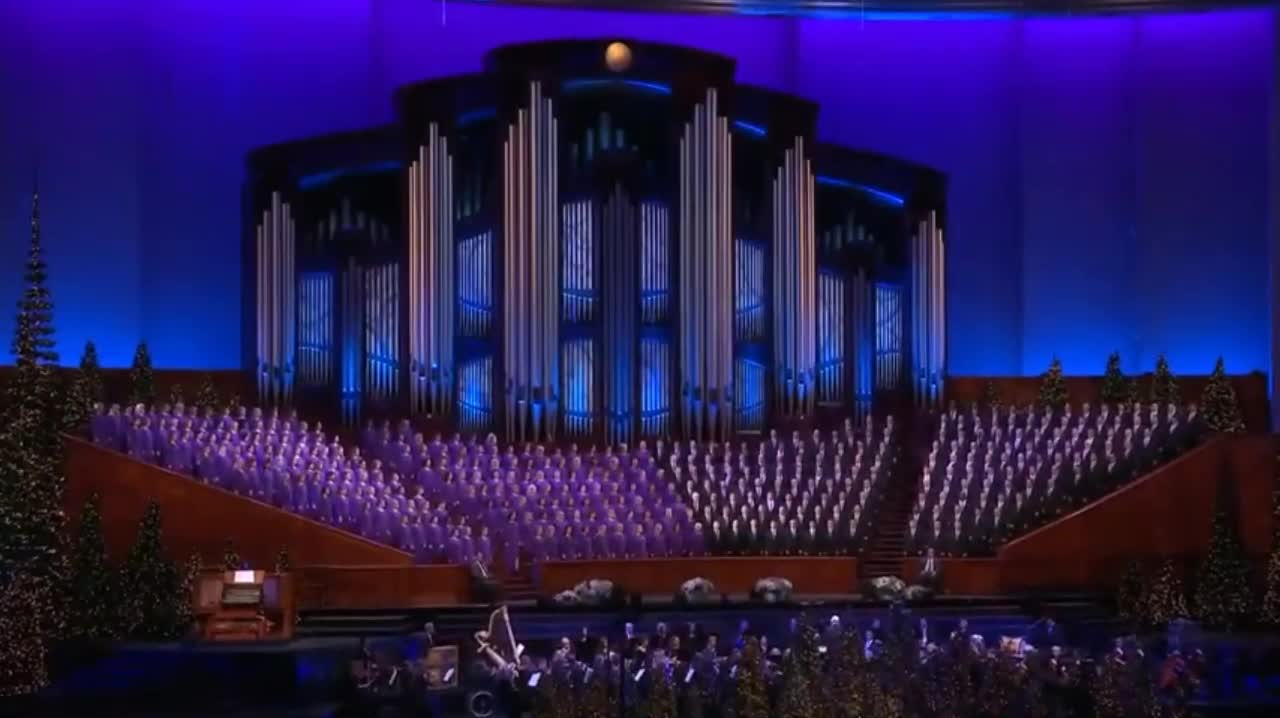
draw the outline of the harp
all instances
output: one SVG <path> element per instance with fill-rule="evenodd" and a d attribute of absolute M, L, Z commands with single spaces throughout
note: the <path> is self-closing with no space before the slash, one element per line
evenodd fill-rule
<path fill-rule="evenodd" d="M 480 652 L 500 671 L 513 670 L 524 651 L 524 646 L 515 642 L 507 609 L 504 605 L 490 614 L 487 630 L 477 631 L 474 636 Z"/>

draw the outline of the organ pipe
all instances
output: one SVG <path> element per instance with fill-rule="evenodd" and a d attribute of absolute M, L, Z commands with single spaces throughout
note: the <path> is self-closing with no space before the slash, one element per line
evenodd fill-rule
<path fill-rule="evenodd" d="M 700 439 L 723 440 L 729 437 L 732 422 L 733 326 L 733 245 L 731 214 L 731 146 L 728 120 L 720 115 L 716 89 L 709 89 L 703 102 L 695 106 L 691 120 L 685 125 L 680 142 L 680 197 L 679 216 L 681 260 L 679 264 L 680 362 L 682 389 L 681 417 L 684 436 Z"/>
<path fill-rule="evenodd" d="M 651 326 L 668 320 L 670 294 L 669 241 L 669 220 L 667 208 L 659 202 L 643 202 L 640 208 L 640 222 L 641 246 L 640 251 L 642 321 Z"/>
<path fill-rule="evenodd" d="M 256 228 L 256 339 L 258 400 L 260 404 L 288 403 L 292 397 L 295 361 L 297 313 L 296 309 L 295 226 L 291 208 L 279 192 L 273 192 Z"/>
<path fill-rule="evenodd" d="M 326 273 L 309 273 L 301 276 L 298 285 L 298 380 L 301 385 L 316 388 L 327 386 L 332 377 L 334 341 L 333 336 L 333 301 L 332 297 L 333 275 Z"/>
<path fill-rule="evenodd" d="M 941 403 L 946 357 L 945 304 L 945 245 L 936 212 L 931 212 L 919 222 L 911 239 L 911 315 L 912 337 L 911 354 L 913 387 L 916 401 L 919 406 L 935 407 Z"/>
<path fill-rule="evenodd" d="M 353 257 L 342 271 L 341 310 L 341 333 L 342 369 L 340 379 L 340 401 L 343 420 L 348 424 L 359 421 L 363 383 L 362 369 L 365 344 L 365 275 Z"/>
<path fill-rule="evenodd" d="M 409 167 L 409 274 L 408 289 L 410 385 L 409 389 L 411 412 L 431 416 L 447 416 L 454 395 L 455 254 L 453 209 L 454 203 L 453 161 L 447 137 L 440 136 L 438 125 L 431 123 L 428 128 L 426 142 L 418 148 L 417 157 Z"/>
<path fill-rule="evenodd" d="M 637 218 L 632 202 L 621 185 L 617 185 L 601 206 L 600 238 L 602 287 L 604 314 L 602 325 L 603 345 L 603 411 L 606 438 L 612 443 L 631 442 L 635 428 L 633 411 L 636 380 L 636 346 L 639 334 L 640 310 L 637 265 L 638 261 Z"/>
<path fill-rule="evenodd" d="M 365 397 L 381 403 L 396 397 L 399 377 L 398 344 L 399 309 L 398 284 L 398 266 L 393 263 L 365 268 L 364 295 L 364 381 Z"/>
<path fill-rule="evenodd" d="M 815 399 L 812 385 L 815 371 L 817 342 L 816 289 L 816 240 L 814 226 L 814 178 L 810 161 L 806 154 L 803 138 L 797 137 L 792 147 L 787 150 L 773 180 L 773 305 L 775 381 L 774 394 L 779 415 L 785 417 L 801 417 L 812 413 Z"/>
<path fill-rule="evenodd" d="M 855 417 L 860 420 L 865 419 L 870 413 L 875 387 L 874 381 L 875 353 L 875 314 L 876 304 L 875 285 L 864 268 L 858 270 L 850 279 L 850 323 L 849 333 L 851 337 L 854 357 L 850 373 L 853 392 L 852 401 Z"/>
<path fill-rule="evenodd" d="M 643 436 L 649 438 L 663 438 L 671 435 L 671 410 L 670 403 L 671 395 L 670 344 L 661 338 L 647 337 L 640 340 L 641 402 L 641 414 L 640 429 Z"/>
<path fill-rule="evenodd" d="M 528 107 L 518 111 L 516 119 L 508 128 L 503 148 L 504 189 L 503 262 L 504 289 L 503 336 L 507 438 L 514 441 L 555 439 L 558 412 L 560 287 L 557 123 L 550 98 L 543 97 L 541 83 L 531 82 Z"/>
<path fill-rule="evenodd" d="M 818 343 L 817 400 L 821 405 L 842 406 L 845 393 L 845 372 L 846 344 L 844 293 L 846 288 L 844 278 L 834 273 L 825 271 L 819 273 Z"/>

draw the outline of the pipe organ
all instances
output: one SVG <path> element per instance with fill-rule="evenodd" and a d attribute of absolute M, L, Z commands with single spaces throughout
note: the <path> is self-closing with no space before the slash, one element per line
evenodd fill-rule
<path fill-rule="evenodd" d="M 447 137 L 442 137 L 436 122 L 428 126 L 426 143 L 418 147 L 417 156 L 408 168 L 408 258 L 409 382 L 410 412 L 440 417 L 449 413 L 453 400 L 455 308 L 453 164 Z"/>
<path fill-rule="evenodd" d="M 256 363 L 255 370 L 259 404 L 288 403 L 292 395 L 296 346 L 295 277 L 295 224 L 291 208 L 278 191 L 270 194 L 269 205 L 262 213 L 256 229 Z"/>
<path fill-rule="evenodd" d="M 558 421 L 560 297 L 559 229 L 557 125 L 551 98 L 544 96 L 542 83 L 530 82 L 527 107 L 518 110 L 515 121 L 509 126 L 503 148 L 503 288 L 504 292 L 503 337 L 506 413 L 506 435 L 514 441 L 554 440 Z"/>
<path fill-rule="evenodd" d="M 702 103 L 697 104 L 679 142 L 680 184 L 680 251 L 679 272 L 681 412 L 683 435 L 701 439 L 722 440 L 729 436 L 732 416 L 731 378 L 733 357 L 731 276 L 733 248 L 731 213 L 731 145 L 728 120 L 720 114 L 717 90 L 709 88 Z"/>
<path fill-rule="evenodd" d="M 878 395 L 908 394 L 922 406 L 937 406 L 946 369 L 944 180 L 937 172 L 906 162 L 812 142 L 819 108 L 794 97 L 733 84 L 733 62 L 685 47 L 635 45 L 632 66 L 620 70 L 603 63 L 603 41 L 533 43 L 495 49 L 480 74 L 415 83 L 398 91 L 396 125 L 264 147 L 251 153 L 244 239 L 245 361 L 263 404 L 323 403 L 346 421 L 408 417 L 470 433 L 497 432 L 512 441 L 632 442 L 657 438 L 727 439 L 784 425 L 821 425 L 868 415 Z"/>
<path fill-rule="evenodd" d="M 787 150 L 773 180 L 772 207 L 774 334 L 774 394 L 780 416 L 803 417 L 813 412 L 815 398 L 814 383 L 817 343 L 816 281 L 816 239 L 814 231 L 814 203 L 815 181 L 802 138 L 797 138 L 793 146 Z"/>
<path fill-rule="evenodd" d="M 920 220 L 911 238 L 911 295 L 913 299 L 911 314 L 912 336 L 912 377 L 915 397 L 920 404 L 926 406 L 940 406 L 946 344 L 945 305 L 945 248 L 941 229 L 938 224 L 936 213 L 932 212 Z"/>
<path fill-rule="evenodd" d="M 323 387 L 333 380 L 335 360 L 334 317 L 334 276 L 325 272 L 308 272 L 299 275 L 298 289 L 298 383 L 304 387 Z"/>
<path fill-rule="evenodd" d="M 846 333 L 845 308 L 845 280 L 839 273 L 823 270 L 818 273 L 818 349 L 816 379 L 816 402 L 828 406 L 839 406 L 846 395 L 845 380 Z"/>

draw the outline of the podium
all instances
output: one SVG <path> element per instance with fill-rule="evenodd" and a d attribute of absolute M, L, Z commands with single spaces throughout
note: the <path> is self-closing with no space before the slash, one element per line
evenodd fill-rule
<path fill-rule="evenodd" d="M 292 575 L 247 570 L 206 572 L 202 574 L 195 596 L 195 615 L 200 625 L 200 634 L 206 641 L 251 641 L 292 639 L 296 614 Z"/>

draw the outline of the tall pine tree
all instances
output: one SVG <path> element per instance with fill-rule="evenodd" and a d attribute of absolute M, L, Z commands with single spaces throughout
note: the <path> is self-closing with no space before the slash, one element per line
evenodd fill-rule
<path fill-rule="evenodd" d="M 1121 578 L 1116 597 L 1116 608 L 1118 616 L 1126 621 L 1135 622 L 1141 617 L 1141 604 L 1144 581 L 1144 573 L 1141 565 L 1137 560 L 1132 560 L 1127 563 L 1125 571 Z"/>
<path fill-rule="evenodd" d="M 763 658 L 758 639 L 752 637 L 747 640 L 736 666 L 736 690 L 734 694 L 734 715 L 738 718 L 768 718 L 771 714 L 767 687 L 763 667 Z"/>
<path fill-rule="evenodd" d="M 1055 410 L 1063 408 L 1068 400 L 1068 394 L 1063 374 L 1062 364 L 1059 358 L 1054 357 L 1045 373 L 1041 374 L 1041 383 L 1039 391 L 1038 403 L 1042 406 Z"/>
<path fill-rule="evenodd" d="M 46 640 L 39 618 L 40 611 L 39 598 L 42 590 L 31 577 L 23 575 L 0 577 L 0 642 L 0 697 L 31 696 L 49 684 Z"/>
<path fill-rule="evenodd" d="M 1251 587 L 1248 561 L 1239 537 L 1235 511 L 1233 485 L 1224 481 L 1219 487 L 1208 555 L 1200 568 L 1197 578 L 1194 606 L 1196 610 L 1196 618 L 1210 628 L 1233 629 L 1246 620 L 1251 610 Z"/>
<path fill-rule="evenodd" d="M 213 381 L 212 375 L 207 373 L 203 375 L 195 400 L 195 404 L 202 412 L 206 409 L 217 409 L 219 401 Z"/>
<path fill-rule="evenodd" d="M 1154 372 L 1151 378 L 1151 382 L 1149 398 L 1151 402 L 1165 405 L 1170 403 L 1181 404 L 1180 392 L 1175 378 L 1165 357 L 1162 353 L 1158 358 Z"/>
<path fill-rule="evenodd" d="M 66 422 L 56 373 L 57 355 L 54 350 L 53 305 L 49 290 L 40 232 L 39 193 L 33 195 L 30 239 L 24 269 L 24 288 L 19 302 L 12 348 L 15 370 L 4 394 L 0 431 L 0 574 L 10 605 L 21 606 L 36 623 L 35 642 L 19 641 L 14 648 L 6 648 L 6 659 L 19 662 L 0 677 L 0 692 L 17 693 L 37 686 L 45 673 L 46 642 L 65 632 L 66 587 L 65 522 L 61 501 L 64 481 L 62 431 Z M 26 618 L 14 618 L 19 624 L 9 628 L 26 637 Z M 34 676 L 30 682 L 19 676 Z"/>
<path fill-rule="evenodd" d="M 139 528 L 139 532 L 121 571 L 121 583 L 129 588 L 122 597 L 122 631 L 127 638 L 138 640 L 166 640 L 181 635 L 179 600 L 182 588 L 179 571 L 163 552 L 161 513 L 158 504 L 152 502 L 146 509 Z"/>
<path fill-rule="evenodd" d="M 1224 360 L 1219 356 L 1209 381 L 1206 385 L 1200 400 L 1200 408 L 1207 426 L 1211 431 L 1232 434 L 1244 433 L 1245 429 L 1235 391 L 1225 371 Z"/>
<path fill-rule="evenodd" d="M 1274 541 L 1265 568 L 1264 590 L 1260 607 L 1259 616 L 1262 622 L 1273 627 L 1280 627 L 1280 541 Z"/>
<path fill-rule="evenodd" d="M 1121 367 L 1121 358 L 1119 352 L 1113 352 L 1107 359 L 1100 395 L 1102 402 L 1108 404 L 1117 404 L 1127 401 L 1129 394 L 1129 386 Z"/>
<path fill-rule="evenodd" d="M 999 390 L 994 381 L 989 380 L 984 384 L 983 404 L 989 407 L 998 407 L 1002 406 L 1002 399 Z"/>
<path fill-rule="evenodd" d="M 154 378 L 151 359 L 148 348 L 145 342 L 137 346 L 130 371 L 130 404 L 137 404 L 152 405 L 155 400 L 155 391 Z"/>
<path fill-rule="evenodd" d="M 1153 580 L 1147 585 L 1147 590 L 1141 602 L 1141 623 L 1148 627 L 1159 628 L 1166 626 L 1173 620 L 1188 617 L 1185 587 L 1173 560 L 1167 559 L 1160 563 Z"/>
<path fill-rule="evenodd" d="M 109 564 L 102 528 L 99 496 L 95 493 L 88 499 L 83 508 L 70 561 L 69 636 L 79 639 L 107 639 L 115 637 L 119 620 L 116 604 L 118 598 L 112 569 Z"/>

